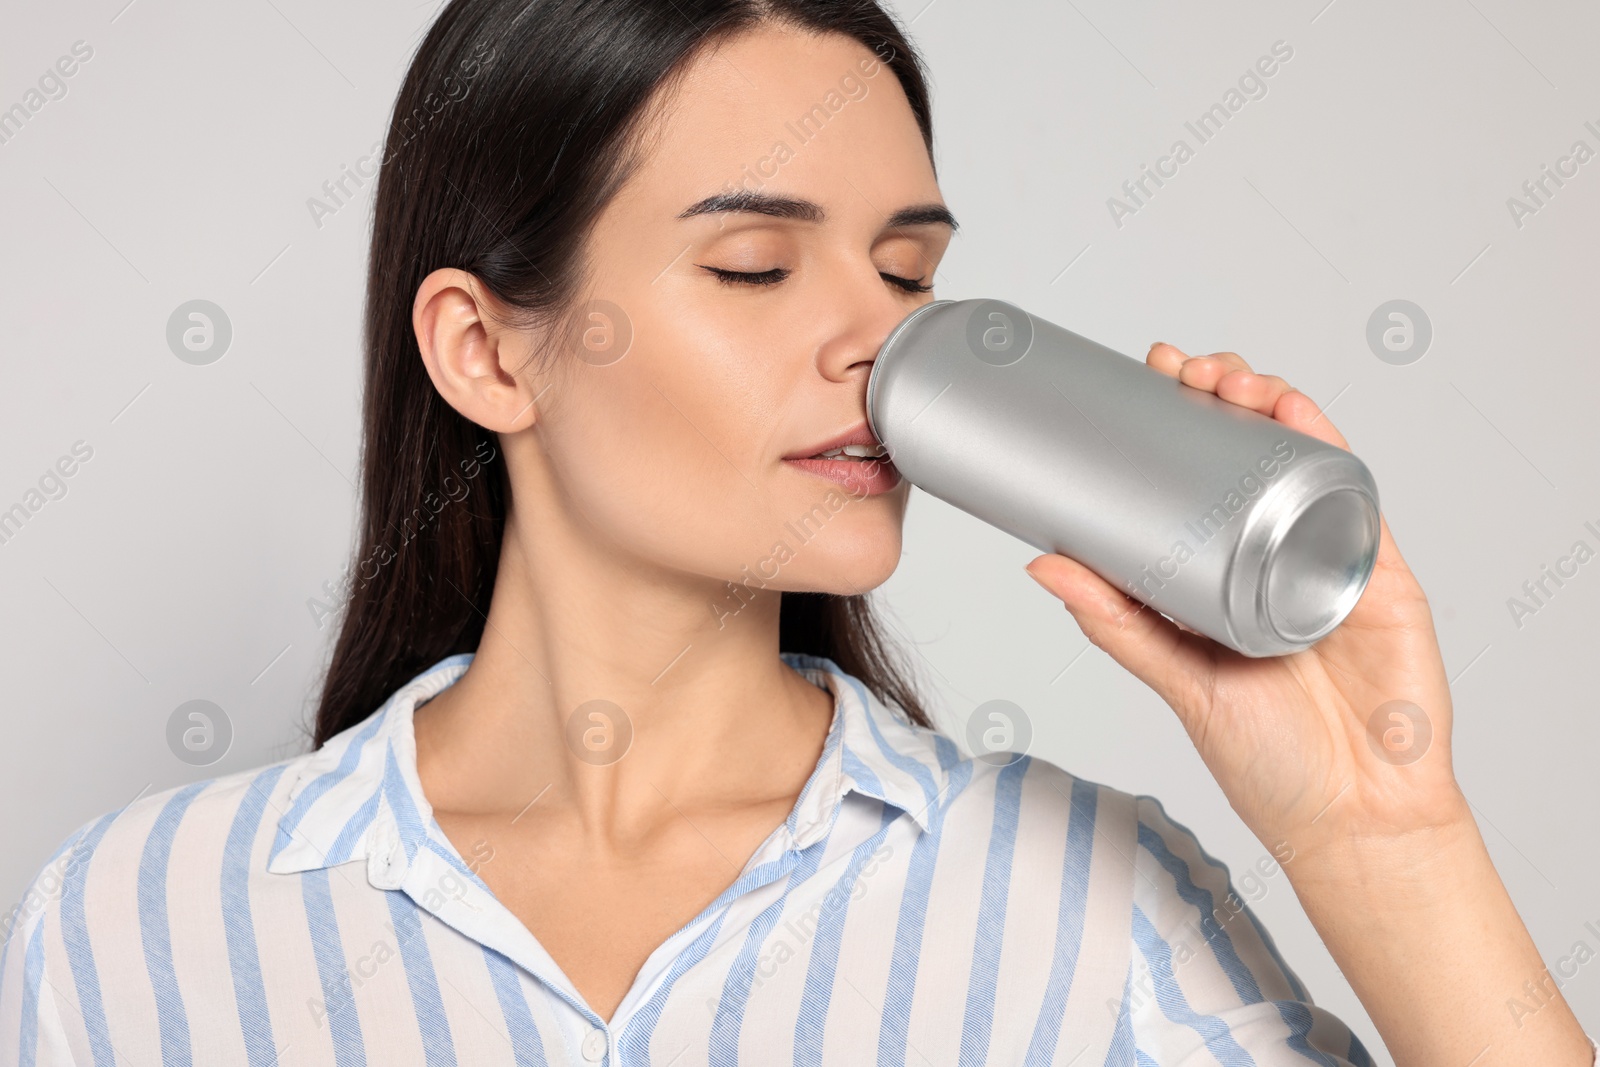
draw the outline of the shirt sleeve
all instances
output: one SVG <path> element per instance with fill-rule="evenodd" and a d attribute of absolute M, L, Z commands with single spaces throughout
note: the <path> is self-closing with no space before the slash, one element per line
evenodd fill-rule
<path fill-rule="evenodd" d="M 70 1049 L 60 1007 L 58 962 L 47 958 L 50 944 L 59 944 L 59 912 L 57 906 L 63 879 L 74 858 L 73 846 L 86 827 L 69 838 L 33 880 L 20 901 L 0 919 L 0 1063 L 14 1063 L 30 1067 L 74 1067 L 76 1062 Z"/>
<path fill-rule="evenodd" d="M 1138 836 L 1134 861 L 1131 962 L 1118 1029 L 1130 1064 L 1252 1063 L 1265 1067 L 1319 1065 L 1323 1067 L 1370 1067 L 1373 1061 L 1358 1037 L 1335 1015 L 1316 1005 L 1239 892 L 1227 867 L 1207 854 L 1189 828 L 1170 819 L 1157 798 L 1137 796 Z M 1293 860 L 1287 844 L 1267 852 L 1236 879 L 1248 897 L 1258 900 L 1268 892 L 1290 892 L 1282 864 Z"/>

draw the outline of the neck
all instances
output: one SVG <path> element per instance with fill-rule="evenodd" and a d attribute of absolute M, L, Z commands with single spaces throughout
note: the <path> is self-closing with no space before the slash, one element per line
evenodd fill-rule
<path fill-rule="evenodd" d="M 792 671 L 778 657 L 779 592 L 756 589 L 734 616 L 726 614 L 726 585 L 700 576 L 648 567 L 557 526 L 530 529 L 511 516 L 507 522 L 489 615 L 474 659 L 458 682 L 416 711 L 418 773 L 436 813 L 516 816 L 531 803 L 565 809 L 596 839 L 634 839 L 685 806 L 721 806 L 795 793 L 814 765 L 833 715 L 834 698 Z"/>

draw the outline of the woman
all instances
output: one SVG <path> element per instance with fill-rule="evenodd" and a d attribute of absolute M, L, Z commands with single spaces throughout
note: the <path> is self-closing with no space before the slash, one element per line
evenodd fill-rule
<path fill-rule="evenodd" d="M 1218 865 L 1152 797 L 1133 797 L 1032 758 L 966 759 L 933 728 L 876 630 L 864 596 L 895 568 L 908 489 L 865 433 L 864 384 L 889 329 L 923 302 L 955 226 L 935 179 L 927 92 L 911 47 L 871 0 L 454 0 L 427 34 L 401 88 L 379 177 L 369 277 L 362 537 L 308 755 L 140 799 L 85 826 L 45 865 L 0 962 L 0 1036 L 25 1064 L 1088 1063 L 1369 1064 L 1363 1045 L 1304 990 Z M 1424 597 L 1385 530 L 1375 577 L 1349 621 L 1308 653 L 1249 661 L 1168 623 L 1064 556 L 1040 556 L 1028 571 L 1070 609 L 1086 635 L 1171 703 L 1237 811 L 1276 858 L 1400 1064 L 1590 1064 L 1592 1048 L 1553 989 L 1508 1020 L 1505 1002 L 1548 974 L 1495 873 L 1449 766 L 1450 696 Z M 1229 353 L 1197 358 L 1159 344 L 1146 357 L 1159 370 L 1344 447 L 1309 399 Z M 1388 762 L 1365 741 L 1371 709 L 1401 698 L 1424 710 L 1434 738 L 1420 760 Z M 846 444 L 867 458 L 817 459 Z"/>

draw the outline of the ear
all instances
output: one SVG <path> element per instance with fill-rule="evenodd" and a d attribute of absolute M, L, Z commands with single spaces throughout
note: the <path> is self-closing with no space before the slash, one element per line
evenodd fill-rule
<path fill-rule="evenodd" d="M 541 335 L 536 331 L 510 328 L 496 312 L 500 304 L 469 271 L 447 268 L 432 271 L 420 285 L 413 307 L 413 325 L 424 364 L 437 391 L 457 412 L 474 423 L 499 433 L 513 433 L 532 425 L 538 416 L 534 402 L 543 391 L 534 374 L 518 373 L 530 360 Z"/>

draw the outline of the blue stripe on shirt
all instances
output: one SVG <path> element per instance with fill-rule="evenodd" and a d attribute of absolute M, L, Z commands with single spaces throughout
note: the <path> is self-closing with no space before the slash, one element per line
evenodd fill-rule
<path fill-rule="evenodd" d="M 489 947 L 483 945 L 483 954 L 512 1046 L 516 1067 L 547 1067 L 543 1038 L 533 1018 L 514 965 L 502 955 Z"/>
<path fill-rule="evenodd" d="M 938 790 L 932 770 L 920 760 L 896 749 L 889 744 L 877 722 L 871 716 L 866 720 L 878 750 L 876 754 L 887 761 L 890 765 L 913 777 L 922 791 L 927 805 L 933 806 L 938 798 Z M 870 698 L 860 680 L 846 677 L 846 682 L 854 689 L 859 700 L 864 703 Z"/>
<path fill-rule="evenodd" d="M 273 1067 L 278 1059 L 259 957 L 249 890 L 254 847 L 270 795 L 285 769 L 285 765 L 268 767 L 251 780 L 232 821 L 223 852 L 220 889 L 225 939 L 241 1033 L 250 1067 Z"/>
<path fill-rule="evenodd" d="M 793 1057 L 794 1067 L 813 1067 L 820 1064 L 828 1014 L 837 977 L 837 964 L 849 909 L 854 896 L 854 887 L 862 869 L 881 844 L 890 827 L 902 814 L 899 809 L 884 803 L 879 831 L 854 849 L 840 883 L 846 894 L 843 904 L 834 911 L 825 911 L 819 918 L 812 939 L 807 971 L 794 1031 Z"/>
<path fill-rule="evenodd" d="M 895 942 L 882 1007 L 877 1046 L 878 1063 L 890 1067 L 904 1067 L 909 1043 L 909 1020 L 913 996 L 920 969 L 921 948 L 936 862 L 941 841 L 945 806 L 935 805 L 929 832 L 919 836 L 913 846 L 895 932 Z M 947 787 L 950 797 L 960 794 L 970 779 L 974 765 L 966 760 L 951 768 Z M 930 771 L 919 762 L 924 791 L 937 799 Z"/>
<path fill-rule="evenodd" d="M 414 859 L 421 842 L 427 836 L 420 812 L 399 770 L 392 743 L 385 752 L 383 779 L 383 795 L 388 802 L 394 817 L 394 821 L 408 861 Z"/>
<path fill-rule="evenodd" d="M 708 1063 L 714 1067 L 735 1067 L 739 1062 L 739 1044 L 745 1009 L 754 981 L 762 947 L 787 906 L 792 892 L 807 881 L 816 870 L 826 848 L 826 842 L 819 842 L 797 853 L 795 863 L 787 878 L 783 892 L 753 919 L 726 976 L 708 1040 Z"/>
<path fill-rule="evenodd" d="M 1087 780 L 1074 779 L 1071 787 L 1067 837 L 1062 860 L 1061 885 L 1056 921 L 1056 931 L 1049 976 L 1025 1060 L 1026 1067 L 1045 1067 L 1052 1062 L 1065 1016 L 1065 1009 L 1080 955 L 1086 918 L 1098 801 L 1098 785 Z"/>
<path fill-rule="evenodd" d="M 321 1023 L 327 1023 L 337 1067 L 364 1067 L 366 1059 L 360 1020 L 332 901 L 328 868 L 306 871 L 301 875 L 303 896 L 316 966 L 323 995 Z"/>
<path fill-rule="evenodd" d="M 715 944 L 728 911 L 722 908 L 708 928 L 696 937 L 673 962 L 659 986 L 641 1008 L 628 1020 L 616 1042 L 619 1062 L 646 1064 L 653 1062 L 649 1052 L 651 1040 L 677 978 L 706 956 Z M 793 864 L 793 854 L 786 854 L 785 859 L 763 867 L 776 867 L 785 874 Z M 662 1057 L 663 1064 L 675 1061 L 682 1049 Z"/>
<path fill-rule="evenodd" d="M 157 1007 L 157 1019 L 164 1067 L 187 1067 L 192 1062 L 188 1019 L 173 963 L 167 905 L 169 864 L 173 839 L 189 805 L 208 783 L 200 782 L 185 787 L 172 794 L 159 813 L 147 838 L 139 864 L 137 892 L 139 918 L 146 965 Z"/>
<path fill-rule="evenodd" d="M 23 898 L 6 916 L 4 934 L 0 939 L 0 1002 L 3 1002 L 7 961 L 12 942 L 20 935 L 24 926 L 23 913 L 30 908 L 30 901 L 40 894 L 41 889 L 46 893 L 55 891 L 46 889 L 41 881 L 60 857 L 76 846 L 88 828 L 86 824 L 68 837 L 43 864 Z M 65 878 L 65 870 L 58 877 Z"/>
<path fill-rule="evenodd" d="M 1136 1050 L 1131 1027 L 1131 988 L 1133 968 L 1131 959 L 1125 979 L 1120 1006 L 1116 1016 L 1112 1038 L 1103 1067 L 1134 1067 Z M 1044 1062 L 1035 1060 L 1030 1056 L 1029 1063 Z"/>
<path fill-rule="evenodd" d="M 993 818 L 979 904 L 960 1044 L 962 1062 L 976 1062 L 989 1047 L 993 1024 L 1001 950 L 1005 940 L 1005 924 L 1013 858 L 1020 815 L 1022 782 L 1031 760 L 1027 755 L 1019 755 L 996 774 Z"/>
<path fill-rule="evenodd" d="M 84 859 L 64 878 L 60 903 L 62 934 L 93 1061 L 95 1067 L 116 1067 L 87 921 L 84 898 L 85 884 L 95 848 L 119 813 L 111 812 L 102 817 L 85 835 L 80 846 L 85 852 Z"/>
<path fill-rule="evenodd" d="M 328 866 L 338 865 L 349 860 L 355 845 L 370 826 L 377 812 L 381 793 L 375 791 L 357 810 L 353 816 L 346 822 L 330 847 L 326 859 Z"/>
<path fill-rule="evenodd" d="M 1147 961 L 1154 983 L 1156 1000 L 1167 1018 L 1190 1028 L 1202 1037 L 1207 1047 L 1224 1067 L 1254 1067 L 1254 1060 L 1233 1038 L 1230 1029 L 1224 1021 L 1212 1015 L 1197 1013 L 1192 1009 L 1175 977 L 1170 948 L 1139 906 L 1135 904 L 1132 909 L 1135 942 Z"/>
<path fill-rule="evenodd" d="M 1264 999 L 1254 975 L 1239 956 L 1229 934 L 1215 919 L 1216 904 L 1213 894 L 1194 882 L 1187 862 L 1170 851 L 1164 839 L 1141 820 L 1139 827 L 1139 844 L 1151 853 L 1173 878 L 1180 898 L 1200 911 L 1206 940 L 1241 1000 L 1247 1003 L 1259 1002 Z M 1304 1003 L 1273 1000 L 1277 1010 L 1289 1029 L 1288 1042 L 1290 1048 L 1320 1067 L 1337 1067 L 1327 1054 L 1312 1048 L 1307 1038 L 1313 1021 L 1308 1009 Z M 1248 907 L 1241 908 L 1248 914 Z"/>
<path fill-rule="evenodd" d="M 19 1045 L 19 1067 L 34 1067 L 38 1043 L 39 1000 L 43 978 L 43 942 L 44 922 L 39 922 L 28 940 L 24 955 L 23 996 Z"/>
<path fill-rule="evenodd" d="M 418 904 L 400 889 L 388 892 L 389 909 L 405 970 L 428 1067 L 454 1067 L 456 1061 L 453 1037 L 440 993 L 437 977 L 422 927 Z"/>
<path fill-rule="evenodd" d="M 358 767 L 366 742 L 377 733 L 386 718 L 380 714 L 374 714 L 347 743 L 335 768 L 319 775 L 308 783 L 295 797 L 288 811 L 279 822 L 275 839 L 268 856 L 269 863 L 292 839 L 293 833 L 308 814 L 317 800 L 353 773 Z"/>

